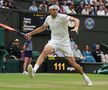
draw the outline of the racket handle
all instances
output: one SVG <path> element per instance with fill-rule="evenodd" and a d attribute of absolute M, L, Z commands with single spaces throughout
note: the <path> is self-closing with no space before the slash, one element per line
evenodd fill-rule
<path fill-rule="evenodd" d="M 15 31 L 21 35 L 25 36 L 25 33 L 19 31 Z"/>
<path fill-rule="evenodd" d="M 20 34 L 25 36 L 25 33 L 20 32 Z"/>

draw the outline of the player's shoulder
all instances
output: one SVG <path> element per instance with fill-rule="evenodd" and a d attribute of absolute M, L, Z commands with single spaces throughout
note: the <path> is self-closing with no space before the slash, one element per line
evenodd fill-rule
<path fill-rule="evenodd" d="M 64 17 L 69 16 L 67 14 L 63 14 L 59 13 L 59 15 L 58 13 L 59 17 Z"/>
<path fill-rule="evenodd" d="M 49 15 L 46 17 L 47 19 L 51 18 L 51 15 Z"/>
<path fill-rule="evenodd" d="M 60 19 L 65 20 L 69 17 L 67 14 L 60 14 L 58 15 Z"/>

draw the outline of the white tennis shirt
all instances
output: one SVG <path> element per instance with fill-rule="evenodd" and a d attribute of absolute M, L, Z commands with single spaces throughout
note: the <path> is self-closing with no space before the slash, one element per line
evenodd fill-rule
<path fill-rule="evenodd" d="M 54 43 L 58 44 L 62 45 L 60 44 L 65 45 L 69 45 L 70 43 L 69 35 L 68 30 L 68 23 L 70 16 L 63 14 L 58 13 L 56 17 L 56 18 L 53 19 L 51 16 L 52 15 L 47 16 L 45 20 L 44 25 L 49 26 L 51 31 L 51 41 L 56 42 Z"/>

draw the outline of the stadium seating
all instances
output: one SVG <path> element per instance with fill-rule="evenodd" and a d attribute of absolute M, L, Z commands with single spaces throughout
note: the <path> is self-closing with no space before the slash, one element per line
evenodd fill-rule
<path fill-rule="evenodd" d="M 32 59 L 35 60 L 37 59 L 40 54 L 40 52 L 36 51 L 32 51 Z"/>

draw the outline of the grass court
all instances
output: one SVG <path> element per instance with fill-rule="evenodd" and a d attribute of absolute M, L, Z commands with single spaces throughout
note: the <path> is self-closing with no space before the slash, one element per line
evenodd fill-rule
<path fill-rule="evenodd" d="M 79 74 L 71 73 L 73 74 L 68 73 L 54 74 L 50 73 L 52 74 L 46 73 L 39 73 L 35 74 L 35 77 L 33 79 L 31 78 L 27 75 L 25 75 L 21 73 L 1 73 L 0 76 L 0 90 L 108 90 L 108 75 L 92 74 L 87 74 L 91 79 L 92 80 L 94 85 L 93 86 L 89 86 L 85 85 L 85 83 L 81 76 Z"/>

